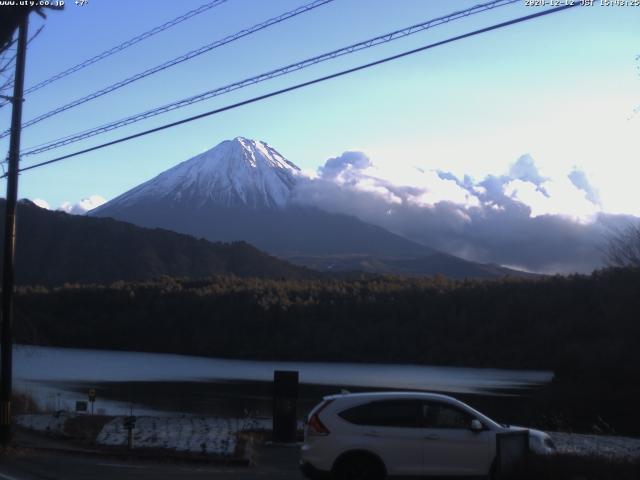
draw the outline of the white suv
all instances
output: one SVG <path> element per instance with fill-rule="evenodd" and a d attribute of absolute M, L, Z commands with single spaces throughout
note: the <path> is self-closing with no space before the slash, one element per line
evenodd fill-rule
<path fill-rule="evenodd" d="M 501 425 L 465 404 L 449 396 L 428 393 L 396 392 L 344 394 L 325 397 L 309 414 L 305 428 L 304 443 L 301 449 L 300 466 L 304 475 L 311 479 L 331 478 L 339 480 L 375 480 L 398 476 L 474 476 L 491 477 L 494 468 L 496 453 L 496 434 L 523 429 Z M 555 448 L 549 436 L 541 431 L 529 430 L 530 449 L 538 453 L 552 453 Z"/>

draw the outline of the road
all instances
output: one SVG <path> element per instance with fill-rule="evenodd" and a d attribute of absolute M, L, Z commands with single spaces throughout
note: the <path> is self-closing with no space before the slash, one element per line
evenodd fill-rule
<path fill-rule="evenodd" d="M 297 468 L 298 449 L 289 447 L 262 446 L 254 467 L 169 462 L 165 463 L 123 460 L 108 457 L 32 451 L 17 452 L 0 458 L 0 480 L 130 480 L 208 479 L 223 480 L 231 479 L 238 480 L 303 480 Z"/>

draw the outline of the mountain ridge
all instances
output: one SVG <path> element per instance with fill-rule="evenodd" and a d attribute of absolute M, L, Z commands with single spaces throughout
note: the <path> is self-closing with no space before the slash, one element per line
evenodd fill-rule
<path fill-rule="evenodd" d="M 20 200 L 17 213 L 16 278 L 17 284 L 54 286 L 66 283 L 106 284 L 116 281 L 149 280 L 163 276 L 196 278 L 204 278 L 222 274 L 244 277 L 287 278 L 317 278 L 320 274 L 311 270 L 293 265 L 262 252 L 245 242 L 217 243 L 162 229 L 149 229 L 109 218 L 95 218 L 42 209 L 29 201 Z M 4 232 L 4 213 L 6 200 L 0 198 L 0 235 Z"/>

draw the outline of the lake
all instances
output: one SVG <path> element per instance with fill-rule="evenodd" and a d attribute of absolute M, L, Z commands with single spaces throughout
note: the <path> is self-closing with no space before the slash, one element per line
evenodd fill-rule
<path fill-rule="evenodd" d="M 258 361 L 211 358 L 166 354 L 26 346 L 17 344 L 14 348 L 14 385 L 16 390 L 30 394 L 42 407 L 50 410 L 73 409 L 77 400 L 86 400 L 89 387 L 97 390 L 95 409 L 108 414 L 122 414 L 132 412 L 136 414 L 175 415 L 176 413 L 233 416 L 241 415 L 248 411 L 256 415 L 269 415 L 271 411 L 271 385 L 274 370 L 298 370 L 300 380 L 299 413 L 304 415 L 323 395 L 340 392 L 342 388 L 351 391 L 378 390 L 416 390 L 448 393 L 463 398 L 492 398 L 491 402 L 508 397 L 523 398 L 533 389 L 540 388 L 552 380 L 554 373 L 545 371 L 467 368 L 397 364 L 377 364 Z"/>

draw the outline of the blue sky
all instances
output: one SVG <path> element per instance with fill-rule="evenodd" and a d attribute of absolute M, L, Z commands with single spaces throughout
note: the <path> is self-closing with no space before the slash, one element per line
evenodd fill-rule
<path fill-rule="evenodd" d="M 94 195 L 110 199 L 162 171 L 225 140 L 239 135 L 266 141 L 306 171 L 314 171 L 328 159 L 348 150 L 364 150 L 381 171 L 395 177 L 412 168 L 437 169 L 479 180 L 489 174 L 504 174 L 522 154 L 530 154 L 542 175 L 550 178 L 561 177 L 577 167 L 600 192 L 604 212 L 640 214 L 637 198 L 639 116 L 629 118 L 640 103 L 640 81 L 636 56 L 640 53 L 640 7 L 593 7 L 577 8 L 448 45 L 372 69 L 40 169 L 21 175 L 19 196 L 46 200 L 53 207 Z M 339 0 L 216 50 L 24 130 L 23 148 L 138 112 L 336 48 L 473 5 L 478 1 L 378 0 Z M 24 103 L 24 120 L 176 56 L 306 3 L 300 0 L 229 0 L 228 2 L 31 95 Z M 70 66 L 202 4 L 203 0 L 173 2 L 159 1 L 91 0 L 81 8 L 69 1 L 64 12 L 51 12 L 46 23 L 32 15 L 31 33 L 44 22 L 44 31 L 29 47 L 26 80 L 28 87 Z M 26 165 L 181 118 L 514 17 L 539 11 L 523 2 L 481 14 L 226 95 L 23 161 Z M 3 131 L 9 125 L 9 108 L 0 110 Z M 558 210 L 571 212 L 570 202 Z M 8 148 L 3 138 L 0 148 Z"/>

